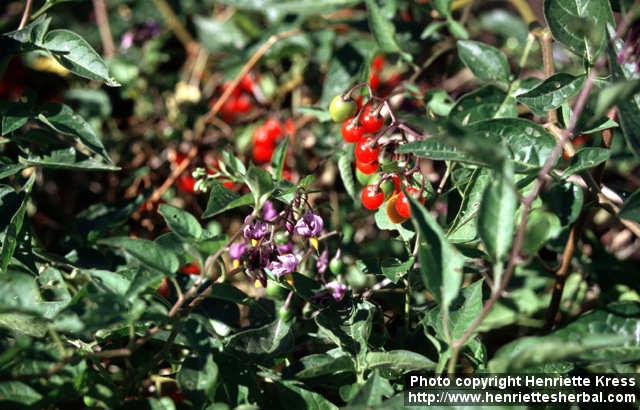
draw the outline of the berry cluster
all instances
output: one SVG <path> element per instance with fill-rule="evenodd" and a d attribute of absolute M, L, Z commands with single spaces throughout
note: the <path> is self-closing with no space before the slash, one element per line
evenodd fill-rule
<path fill-rule="evenodd" d="M 252 139 L 253 144 L 252 149 L 252 158 L 256 164 L 268 163 L 272 160 L 273 153 L 277 145 L 285 136 L 295 134 L 295 125 L 291 119 L 287 119 L 284 123 L 275 118 L 269 118 L 260 126 L 255 129 Z"/>
<path fill-rule="evenodd" d="M 351 98 L 350 94 L 358 88 L 367 85 L 358 85 L 345 94 L 334 97 L 329 107 L 329 113 L 334 122 L 342 122 L 341 131 L 342 137 L 345 142 L 354 144 L 355 168 L 356 178 L 363 186 L 360 197 L 364 207 L 369 210 L 378 210 L 387 199 L 386 211 L 389 218 L 393 223 L 400 223 L 410 217 L 409 195 L 424 203 L 424 187 L 415 187 L 412 175 L 418 171 L 417 165 L 406 170 L 406 160 L 399 164 L 391 150 L 384 150 L 386 144 L 381 143 L 383 136 L 389 131 L 399 129 L 404 131 L 411 131 L 397 121 L 391 111 L 387 100 L 374 96 L 371 91 L 373 87 L 369 87 L 370 100 L 360 107 L 358 103 Z M 386 108 L 391 114 L 392 123 L 385 127 L 385 118 L 381 112 Z M 395 171 L 386 173 L 380 171 L 381 159 L 383 164 Z M 407 188 L 402 191 L 403 181 Z"/>
<path fill-rule="evenodd" d="M 255 108 L 254 101 L 258 93 L 260 92 L 251 74 L 247 74 L 242 77 L 237 85 L 233 90 L 230 96 L 221 107 L 220 112 L 223 119 L 227 122 L 232 122 L 240 115 L 249 113 Z M 232 84 L 228 82 L 221 86 L 221 92 L 224 93 Z M 211 101 L 211 107 L 215 104 L 214 100 Z"/>

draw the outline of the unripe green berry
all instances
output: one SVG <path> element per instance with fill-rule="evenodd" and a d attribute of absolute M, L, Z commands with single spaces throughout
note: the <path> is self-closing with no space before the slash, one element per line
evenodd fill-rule
<path fill-rule="evenodd" d="M 348 118 L 352 117 L 357 109 L 357 104 L 351 98 L 345 99 L 340 95 L 336 95 L 332 100 L 329 106 L 329 112 L 331 119 L 335 122 L 342 123 Z"/>
<path fill-rule="evenodd" d="M 342 273 L 344 266 L 344 265 L 341 259 L 337 258 L 332 258 L 329 264 L 329 268 L 332 273 L 337 275 Z"/>

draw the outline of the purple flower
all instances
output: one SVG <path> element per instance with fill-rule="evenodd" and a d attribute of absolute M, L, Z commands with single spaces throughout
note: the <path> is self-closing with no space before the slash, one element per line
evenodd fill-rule
<path fill-rule="evenodd" d="M 130 48 L 133 45 L 134 41 L 134 33 L 130 31 L 127 31 L 122 35 L 120 43 L 120 47 L 122 50 L 126 50 Z"/>
<path fill-rule="evenodd" d="M 247 224 L 249 217 L 245 218 L 245 226 L 243 230 L 243 236 L 247 239 L 253 239 L 258 240 L 266 236 L 268 232 L 268 228 L 267 224 L 261 221 L 257 220 L 251 222 Z"/>
<path fill-rule="evenodd" d="M 326 248 L 320 255 L 317 259 L 316 263 L 316 267 L 319 273 L 323 274 L 326 270 L 328 266 L 329 260 L 328 255 L 328 251 Z"/>
<path fill-rule="evenodd" d="M 334 281 L 325 285 L 326 289 L 330 290 L 331 292 L 331 296 L 332 296 L 334 300 L 339 301 L 344 297 L 347 291 L 347 286 L 344 284 Z"/>
<path fill-rule="evenodd" d="M 290 241 L 286 242 L 287 243 L 277 245 L 277 249 L 279 253 L 280 254 L 284 254 L 291 253 L 293 249 L 294 245 L 293 242 Z"/>
<path fill-rule="evenodd" d="M 271 201 L 266 201 L 262 209 L 262 213 L 263 217 L 264 220 L 270 222 L 274 220 L 275 220 L 278 215 L 278 213 L 273 204 Z"/>
<path fill-rule="evenodd" d="M 295 233 L 301 236 L 308 237 L 317 237 L 322 230 L 324 226 L 322 218 L 318 215 L 310 212 L 302 216 L 297 222 L 295 226 Z"/>
<path fill-rule="evenodd" d="M 242 257 L 245 253 L 247 249 L 247 244 L 243 241 L 239 241 L 241 242 L 236 242 L 229 246 L 229 254 L 232 259 L 237 260 L 241 259 Z"/>
<path fill-rule="evenodd" d="M 249 249 L 247 255 L 247 267 L 249 271 L 254 272 L 259 271 L 265 268 L 269 263 L 272 257 L 273 253 L 273 248 L 266 246 L 262 246 L 258 247 L 254 247 Z"/>
<path fill-rule="evenodd" d="M 298 256 L 288 253 L 290 254 L 286 254 L 278 256 L 276 261 L 272 261 L 268 266 L 268 268 L 276 277 L 280 277 L 290 273 L 293 273 L 296 269 L 300 260 Z"/>

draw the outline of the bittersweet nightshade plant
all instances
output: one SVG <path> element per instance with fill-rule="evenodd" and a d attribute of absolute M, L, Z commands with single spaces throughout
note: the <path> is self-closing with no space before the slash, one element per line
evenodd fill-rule
<path fill-rule="evenodd" d="M 173 1 L 82 2 L 10 0 L 0 15 L 0 321 L 0 408 L 305 409 L 386 409 L 403 407 L 406 374 L 448 375 L 499 373 L 636 373 L 640 364 L 640 276 L 640 74 L 639 65 L 640 1 L 509 0 L 505 2 L 455 1 Z"/>

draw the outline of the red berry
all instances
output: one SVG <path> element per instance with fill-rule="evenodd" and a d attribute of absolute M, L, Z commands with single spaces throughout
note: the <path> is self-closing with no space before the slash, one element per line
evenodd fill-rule
<path fill-rule="evenodd" d="M 195 180 L 192 176 L 188 175 L 181 175 L 176 182 L 177 188 L 181 191 L 191 193 L 193 194 L 196 181 Z"/>
<path fill-rule="evenodd" d="M 283 128 L 281 123 L 277 119 L 271 118 L 264 123 L 262 127 L 264 128 L 268 135 L 271 140 L 275 142 L 283 133 Z"/>
<path fill-rule="evenodd" d="M 385 61 L 383 56 L 382 55 L 378 55 L 372 60 L 371 65 L 371 70 L 374 71 L 380 71 L 383 67 Z"/>
<path fill-rule="evenodd" d="M 253 104 L 250 98 L 246 95 L 242 95 L 232 99 L 232 110 L 236 113 L 247 113 L 253 109 Z"/>
<path fill-rule="evenodd" d="M 369 175 L 374 173 L 378 170 L 379 164 L 377 161 L 366 163 L 356 160 L 356 167 L 358 170 L 364 174 Z"/>
<path fill-rule="evenodd" d="M 370 75 L 369 80 L 369 84 L 372 90 L 376 91 L 379 87 L 380 83 L 380 78 L 378 73 L 376 72 L 371 72 Z"/>
<path fill-rule="evenodd" d="M 180 268 L 180 272 L 185 274 L 194 275 L 199 275 L 200 273 L 200 268 L 198 264 L 194 262 L 195 263 L 190 263 L 185 265 Z"/>
<path fill-rule="evenodd" d="M 410 212 L 410 207 L 409 200 L 403 192 L 399 192 L 398 197 L 395 203 L 395 209 L 399 215 L 405 218 L 409 218 L 411 213 Z M 420 192 L 417 188 L 410 187 L 406 190 L 408 194 L 414 198 L 418 198 Z M 424 198 L 419 198 L 420 202 L 424 204 Z"/>
<path fill-rule="evenodd" d="M 170 284 L 168 278 L 165 277 L 161 283 L 157 290 L 157 294 L 165 298 L 167 298 L 170 296 L 171 292 Z"/>
<path fill-rule="evenodd" d="M 170 160 L 176 165 L 180 165 L 187 157 L 187 155 L 181 152 L 177 151 L 176 151 L 174 155 L 171 156 Z"/>
<path fill-rule="evenodd" d="M 267 131 L 264 127 L 259 127 L 255 129 L 253 136 L 253 143 L 256 145 L 275 145 L 275 141 Z"/>
<path fill-rule="evenodd" d="M 286 120 L 284 124 L 284 129 L 286 134 L 291 136 L 295 135 L 296 131 L 296 127 L 295 122 L 291 119 L 290 118 Z"/>
<path fill-rule="evenodd" d="M 234 183 L 231 181 L 224 181 L 223 184 L 224 187 L 228 189 L 233 189 L 234 187 Z"/>
<path fill-rule="evenodd" d="M 577 149 L 577 148 L 586 143 L 589 137 L 585 134 L 580 134 L 571 141 L 573 146 Z M 562 155 L 565 160 L 570 160 L 571 158 L 568 153 L 564 150 L 563 149 Z"/>
<path fill-rule="evenodd" d="M 350 143 L 354 143 L 358 142 L 362 138 L 364 131 L 363 127 L 356 121 L 352 118 L 345 120 L 341 128 L 341 131 L 344 141 Z"/>
<path fill-rule="evenodd" d="M 238 86 L 243 90 L 249 93 L 253 93 L 254 87 L 254 82 L 250 74 L 246 74 L 241 78 L 239 83 Z"/>
<path fill-rule="evenodd" d="M 231 96 L 236 97 L 240 96 L 242 93 L 242 91 L 240 87 L 236 86 L 231 93 Z M 231 82 L 227 82 L 222 85 L 222 91 L 223 93 L 226 92 L 231 85 Z"/>
<path fill-rule="evenodd" d="M 361 193 L 361 201 L 364 207 L 369 210 L 376 210 L 381 206 L 384 201 L 385 197 L 384 192 L 373 184 L 364 187 Z"/>
<path fill-rule="evenodd" d="M 272 156 L 275 148 L 273 144 L 266 144 L 254 144 L 252 152 L 253 158 L 256 163 L 265 163 L 271 161 Z"/>
<path fill-rule="evenodd" d="M 378 113 L 376 113 L 371 104 L 367 104 L 364 108 L 360 116 L 360 121 L 366 133 L 376 133 L 381 129 L 384 124 L 384 118 Z"/>
<path fill-rule="evenodd" d="M 377 161 L 380 149 L 377 145 L 375 139 L 370 137 L 366 137 L 357 142 L 354 151 L 356 159 L 361 162 L 365 163 L 369 163 Z"/>

